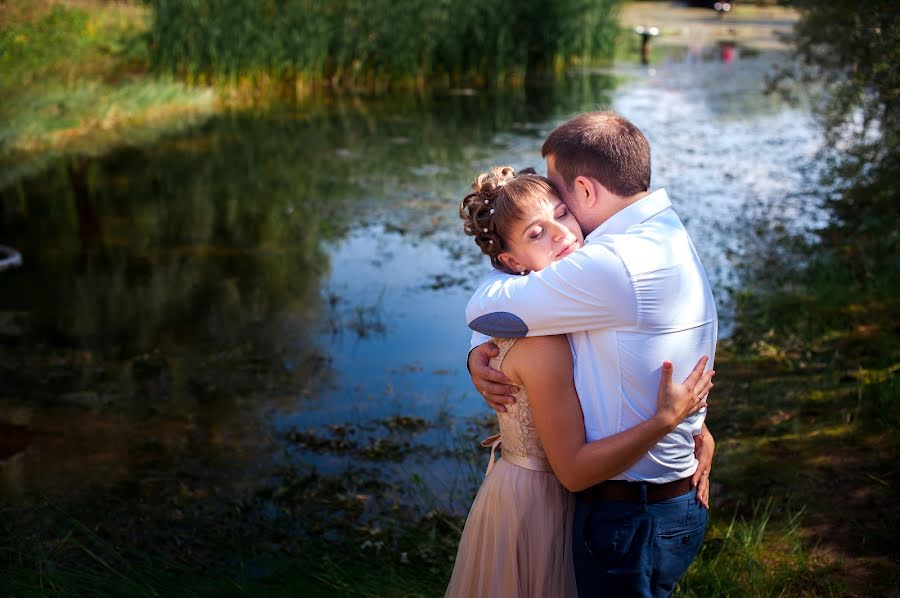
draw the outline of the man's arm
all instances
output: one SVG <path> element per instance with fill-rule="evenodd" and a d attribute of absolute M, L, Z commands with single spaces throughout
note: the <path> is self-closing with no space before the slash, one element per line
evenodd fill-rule
<path fill-rule="evenodd" d="M 487 335 L 512 338 L 527 336 L 541 336 L 633 324 L 637 317 L 637 304 L 631 280 L 619 257 L 602 243 L 594 243 L 577 251 L 565 259 L 555 262 L 543 270 L 524 276 L 513 277 L 501 274 L 489 276 L 476 291 L 467 306 L 467 318 L 470 328 Z"/>

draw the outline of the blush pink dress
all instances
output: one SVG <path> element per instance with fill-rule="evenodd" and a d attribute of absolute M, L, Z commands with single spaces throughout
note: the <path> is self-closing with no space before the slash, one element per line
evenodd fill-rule
<path fill-rule="evenodd" d="M 534 425 L 526 390 L 521 388 L 514 405 L 498 415 L 500 431 L 499 438 L 491 437 L 481 444 L 492 446 L 491 459 L 486 476 L 472 504 L 460 542 L 451 579 L 445 595 L 449 598 L 577 598 L 571 548 L 571 522 L 574 509 L 574 497 L 560 483 L 552 471 Z M 516 339 L 494 339 L 501 352 L 490 363 L 497 370 Z M 502 456 L 495 461 L 494 453 L 502 438 Z"/>

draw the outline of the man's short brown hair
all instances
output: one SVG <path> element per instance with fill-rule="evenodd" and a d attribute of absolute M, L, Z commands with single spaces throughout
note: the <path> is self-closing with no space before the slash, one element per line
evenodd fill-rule
<path fill-rule="evenodd" d="M 542 147 L 542 157 L 553 156 L 555 169 L 570 191 L 577 176 L 587 176 L 595 179 L 614 194 L 624 197 L 629 197 L 641 192 L 648 191 L 650 186 L 650 150 L 648 141 L 638 128 L 625 118 L 613 112 L 604 111 L 581 114 L 556 128 L 548 137 Z"/>

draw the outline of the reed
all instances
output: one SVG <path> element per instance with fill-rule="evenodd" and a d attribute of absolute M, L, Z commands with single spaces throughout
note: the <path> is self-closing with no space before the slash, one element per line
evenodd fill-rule
<path fill-rule="evenodd" d="M 226 0 L 150 0 L 154 16 L 149 36 L 152 57 L 156 68 L 199 82 L 218 81 L 228 84 L 246 84 L 247 80 L 293 82 L 299 87 L 322 86 L 380 91 L 389 87 L 417 85 L 481 85 L 517 81 L 546 74 L 573 64 L 588 62 L 611 54 L 616 29 L 614 9 L 619 0 L 528 0 L 449 0 L 438 3 L 422 0 L 290 0 L 234 3 Z"/>

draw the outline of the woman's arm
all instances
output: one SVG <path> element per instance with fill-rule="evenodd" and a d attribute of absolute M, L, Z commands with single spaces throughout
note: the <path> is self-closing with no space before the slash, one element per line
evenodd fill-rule
<path fill-rule="evenodd" d="M 654 446 L 685 417 L 706 405 L 699 397 L 706 396 L 713 372 L 703 374 L 706 358 L 702 360 L 682 385 L 673 384 L 671 363 L 664 366 L 657 413 L 651 418 L 629 429 L 604 439 L 589 443 L 585 443 L 583 416 L 573 380 L 573 362 L 567 339 L 563 336 L 521 338 L 510 350 L 501 368 L 517 383 L 521 383 L 527 391 L 537 431 L 553 469 L 562 484 L 573 492 L 587 488 L 623 472 Z"/>

